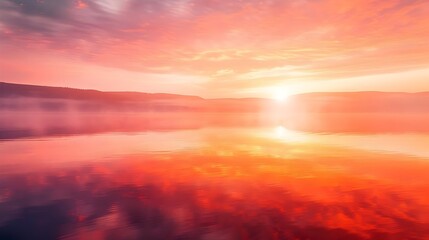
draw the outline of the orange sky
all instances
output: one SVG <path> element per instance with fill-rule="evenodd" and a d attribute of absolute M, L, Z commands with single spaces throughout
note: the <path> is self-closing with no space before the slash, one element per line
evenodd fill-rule
<path fill-rule="evenodd" d="M 165 92 L 196 95 L 207 97 L 242 97 L 247 96 L 270 97 L 279 90 L 289 93 L 320 91 L 357 91 L 366 90 L 389 91 L 429 91 L 429 2 L 425 0 L 390 0 L 386 1 L 360 0 L 240 0 L 233 1 L 209 0 L 122 0 L 6 0 L 0 3 L 0 81 L 119 91 Z"/>

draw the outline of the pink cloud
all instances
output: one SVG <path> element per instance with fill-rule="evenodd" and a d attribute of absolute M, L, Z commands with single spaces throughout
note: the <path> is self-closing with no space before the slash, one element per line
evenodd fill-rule
<path fill-rule="evenodd" d="M 309 80 L 303 76 L 311 76 L 311 80 L 338 79 L 396 72 L 427 67 L 429 48 L 426 44 L 429 40 L 429 4 L 423 0 L 409 1 L 398 0 L 388 1 L 355 0 L 346 2 L 338 0 L 308 1 L 239 1 L 229 2 L 210 0 L 127 1 L 117 5 L 112 0 L 74 1 L 70 3 L 56 4 L 53 0 L 36 3 L 32 0 L 22 0 L 22 6 L 9 1 L 0 3 L 0 33 L 2 38 L 0 45 L 8 49 L 20 48 L 24 45 L 28 51 L 42 50 L 48 52 L 58 52 L 65 58 L 78 58 L 89 63 L 147 73 L 185 74 L 210 78 L 207 87 L 214 87 L 232 92 L 239 89 Z M 276 76 L 268 75 L 243 81 L 242 77 L 252 72 L 269 72 L 285 66 L 294 66 L 300 69 L 301 77 L 288 73 Z M 218 74 L 226 69 L 229 74 Z"/>

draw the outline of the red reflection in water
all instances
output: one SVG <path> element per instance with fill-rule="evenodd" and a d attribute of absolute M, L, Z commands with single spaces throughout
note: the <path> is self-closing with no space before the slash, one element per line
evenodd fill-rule
<path fill-rule="evenodd" d="M 262 138 L 230 134 L 227 138 L 217 135 L 206 136 L 205 145 L 194 149 L 165 153 L 147 153 L 136 156 L 122 157 L 118 160 L 105 162 L 92 162 L 84 166 L 34 172 L 25 174 L 5 174 L 0 178 L 8 183 L 2 196 L 3 209 L 7 210 L 3 216 L 1 234 L 7 233 L 16 224 L 27 225 L 14 219 L 35 218 L 37 211 L 43 216 L 50 210 L 52 219 L 59 219 L 53 226 L 66 239 L 180 239 L 427 239 L 429 235 L 429 180 L 427 160 L 404 155 L 379 153 L 308 143 L 284 143 Z M 29 210 L 30 206 L 39 210 Z M 41 210 L 41 206 L 49 206 Z"/>

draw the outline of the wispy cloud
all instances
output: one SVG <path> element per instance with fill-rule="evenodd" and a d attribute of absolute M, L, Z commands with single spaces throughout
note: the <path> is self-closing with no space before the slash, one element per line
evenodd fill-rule
<path fill-rule="evenodd" d="M 233 92 L 235 88 L 250 88 L 256 85 L 282 84 L 288 81 L 324 79 L 339 79 L 395 72 L 428 67 L 429 41 L 429 2 L 422 0 L 407 1 L 401 0 L 384 1 L 358 0 L 345 1 L 339 0 L 302 1 L 294 0 L 231 1 L 203 0 L 129 0 L 123 1 L 103 0 L 6 0 L 0 2 L 0 48 L 10 50 L 24 48 L 29 52 L 43 51 L 61 55 L 64 59 L 77 58 L 88 63 L 146 73 L 162 73 L 209 77 L 208 87 L 216 86 Z M 293 66 L 292 70 L 284 66 Z"/>

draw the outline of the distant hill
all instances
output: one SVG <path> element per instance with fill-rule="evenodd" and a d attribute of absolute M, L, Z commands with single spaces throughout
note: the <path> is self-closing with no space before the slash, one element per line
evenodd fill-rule
<path fill-rule="evenodd" d="M 207 99 L 196 96 L 192 96 L 158 93 L 124 92 L 105 92 L 94 90 L 85 90 L 69 88 L 16 84 L 0 82 L 0 109 L 21 110 L 65 111 L 69 110 L 88 111 L 128 111 L 145 112 L 152 111 L 157 112 L 164 111 L 217 112 L 255 112 L 274 111 L 283 113 L 308 112 L 321 112 L 325 113 L 340 112 L 429 112 L 429 92 L 415 93 L 387 92 L 349 92 L 315 93 L 298 94 L 290 97 L 287 103 L 281 104 L 276 103 L 272 100 L 259 98 L 241 98 Z"/>
<path fill-rule="evenodd" d="M 394 92 L 329 92 L 325 93 L 309 93 L 296 95 L 291 98 L 291 110 L 295 111 L 316 112 L 414 112 L 429 111 L 429 92 L 412 93 Z"/>
<path fill-rule="evenodd" d="M 24 97 L 47 98 L 67 99 L 86 100 L 118 101 L 142 101 L 166 99 L 171 100 L 171 99 L 190 100 L 201 100 L 202 98 L 194 96 L 189 96 L 173 94 L 157 93 L 125 92 L 105 92 L 94 90 L 87 90 L 70 88 L 29 85 L 0 82 L 0 97 Z"/>
<path fill-rule="evenodd" d="M 264 104 L 270 100 L 258 99 L 204 99 L 197 96 L 193 96 L 159 93 L 123 92 L 105 92 L 94 90 L 86 90 L 69 88 L 16 84 L 0 82 L 0 109 L 17 110 L 30 110 L 59 111 L 73 110 L 86 111 L 153 111 L 157 112 L 164 111 L 221 112 L 248 112 L 261 111 Z"/>

